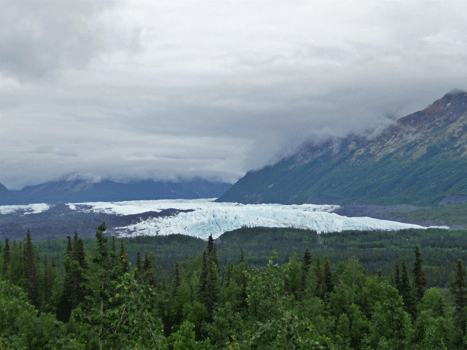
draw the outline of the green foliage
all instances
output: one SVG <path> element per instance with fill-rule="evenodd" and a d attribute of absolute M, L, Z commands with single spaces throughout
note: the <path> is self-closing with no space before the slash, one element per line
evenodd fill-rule
<path fill-rule="evenodd" d="M 0 338 L 7 348 L 16 349 L 84 349 L 83 345 L 77 340 L 68 336 L 63 324 L 55 320 L 53 316 L 49 314 L 43 314 L 39 315 L 36 309 L 30 304 L 29 299 L 22 289 L 13 285 L 8 281 L 0 281 Z"/>
<path fill-rule="evenodd" d="M 63 278 L 47 257 L 36 265 L 39 303 L 33 307 L 31 297 L 19 287 L 26 282 L 25 261 L 27 242 L 13 242 L 10 247 L 10 259 L 7 271 L 8 281 L 0 281 L 0 337 L 2 346 L 9 348 L 36 348 L 105 349 L 109 348 L 156 349 L 463 349 L 466 340 L 467 302 L 466 272 L 461 261 L 450 266 L 448 262 L 465 254 L 463 248 L 441 249 L 430 243 L 442 239 L 461 239 L 465 233 L 436 230 L 391 232 L 345 232 L 318 236 L 314 231 L 284 229 L 270 230 L 255 228 L 232 231 L 216 241 L 203 242 L 204 250 L 191 260 L 182 260 L 167 271 L 154 263 L 164 259 L 146 251 L 137 269 L 130 265 L 127 258 L 127 244 L 106 237 L 99 225 L 95 240 L 88 245 L 75 234 L 69 250 L 65 240 L 62 249 Z M 425 271 L 429 286 L 431 274 L 427 272 L 437 265 L 453 272 L 451 288 L 431 287 L 425 291 L 425 283 L 420 284 L 424 292 L 421 298 L 416 297 L 418 278 Z M 68 322 L 62 322 L 54 317 L 55 306 L 66 296 L 75 301 L 73 293 L 79 296 L 71 309 Z M 266 265 L 254 266 L 265 246 L 272 247 L 275 243 L 281 253 L 269 252 Z M 374 249 L 369 254 L 368 244 L 383 242 L 388 249 Z M 401 267 L 397 284 L 391 276 L 396 262 Z M 382 271 L 376 274 L 367 267 L 378 261 Z M 295 243 L 299 247 L 293 255 L 284 256 Z M 37 256 L 39 249 L 31 242 L 30 250 Z M 408 272 L 407 263 L 413 264 L 412 274 Z M 21 277 L 14 276 L 12 271 L 22 271 Z M 389 274 L 384 273 L 386 260 Z M 291 239 L 291 245 L 285 244 L 285 239 Z M 262 237 L 259 242 L 252 232 Z M 264 246 L 255 250 L 255 243 Z M 0 257 L 4 259 L 4 248 Z"/>

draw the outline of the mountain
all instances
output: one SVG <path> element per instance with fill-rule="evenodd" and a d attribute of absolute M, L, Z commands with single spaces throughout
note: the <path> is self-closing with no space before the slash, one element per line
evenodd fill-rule
<path fill-rule="evenodd" d="M 10 191 L 2 184 L 0 184 L 0 203 L 5 204 L 3 205 L 15 204 L 19 201 L 18 200 L 14 194 Z"/>
<path fill-rule="evenodd" d="M 341 138 L 331 138 L 321 143 L 309 143 L 302 145 L 296 153 L 280 160 L 275 164 L 256 171 L 250 171 L 227 191 L 218 201 L 234 201 L 244 203 L 319 203 L 337 204 L 360 203 L 385 205 L 392 204 L 431 205 L 442 203 L 467 201 L 467 93 L 462 91 L 454 91 L 441 98 L 425 109 L 401 118 L 377 135 L 351 135 Z"/>
<path fill-rule="evenodd" d="M 189 181 L 175 182 L 164 182 L 149 180 L 127 183 L 120 183 L 107 180 L 95 183 L 79 179 L 70 181 L 53 181 L 38 185 L 32 186 L 28 186 L 18 191 L 8 191 L 5 187 L 6 193 L 10 193 L 10 197 L 4 195 L 0 186 L 0 204 L 58 203 L 76 203 L 81 202 L 104 201 L 145 200 L 164 199 L 173 199 L 216 198 L 223 194 L 232 185 L 227 183 L 215 182 L 199 179 L 194 179 Z M 6 201 L 13 196 L 17 198 L 13 201 L 8 202 Z"/>

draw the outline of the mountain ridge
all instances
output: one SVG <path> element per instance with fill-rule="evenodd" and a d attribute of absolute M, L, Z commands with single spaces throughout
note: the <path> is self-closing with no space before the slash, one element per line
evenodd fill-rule
<path fill-rule="evenodd" d="M 264 202 L 291 203 L 341 204 L 356 203 L 387 205 L 391 204 L 434 205 L 440 203 L 447 198 L 462 198 L 467 195 L 467 179 L 463 178 L 467 171 L 467 93 L 463 91 L 455 91 L 447 94 L 423 110 L 407 115 L 388 126 L 377 136 L 370 138 L 364 135 L 351 134 L 341 138 L 330 138 L 321 142 L 304 143 L 297 152 L 284 158 L 273 165 L 249 172 L 220 197 L 217 201 L 232 201 L 244 203 L 260 203 Z"/>
<path fill-rule="evenodd" d="M 98 182 L 94 182 L 78 179 L 68 181 L 64 180 L 56 180 L 33 186 L 27 186 L 20 190 L 8 190 L 5 186 L 0 184 L 0 205 L 15 204 L 48 203 L 49 204 L 106 201 L 173 199 L 217 198 L 229 188 L 231 184 L 195 178 L 195 179 L 177 182 L 173 181 L 164 181 L 144 180 L 127 183 L 120 183 L 109 180 L 105 180 Z"/>

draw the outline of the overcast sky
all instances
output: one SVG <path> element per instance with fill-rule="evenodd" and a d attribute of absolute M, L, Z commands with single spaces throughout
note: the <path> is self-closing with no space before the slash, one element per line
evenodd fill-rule
<path fill-rule="evenodd" d="M 424 108 L 452 89 L 467 89 L 467 1 L 373 1 L 292 1 L 219 0 L 211 1 L 172 0 L 168 1 L 140 0 L 104 1 L 98 0 L 0 0 L 0 182 L 11 189 L 65 177 L 80 176 L 91 179 L 110 178 L 115 180 L 188 178 L 198 176 L 234 182 L 251 169 L 262 167 L 274 156 L 314 135 L 342 135 L 388 122 L 387 115 L 403 116 Z"/>

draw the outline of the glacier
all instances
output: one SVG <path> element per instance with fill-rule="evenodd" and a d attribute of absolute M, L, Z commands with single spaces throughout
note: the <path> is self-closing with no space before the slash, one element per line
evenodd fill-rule
<path fill-rule="evenodd" d="M 133 237 L 145 235 L 161 235 L 182 234 L 207 239 L 211 234 L 215 239 L 225 232 L 245 227 L 286 227 L 308 229 L 314 230 L 319 233 L 336 232 L 347 230 L 381 230 L 394 231 L 411 228 L 420 229 L 429 228 L 423 226 L 365 217 L 346 217 L 334 213 L 339 205 L 324 205 L 304 204 L 300 205 L 266 204 L 244 204 L 223 202 L 219 203 L 215 202 L 215 198 L 188 200 L 180 199 L 158 200 L 141 200 L 117 202 L 100 202 L 72 203 L 66 204 L 71 211 L 102 213 L 113 215 L 134 215 L 151 212 L 159 212 L 166 209 L 175 209 L 188 211 L 171 216 L 151 217 L 127 226 L 109 228 L 110 233 L 122 237 Z M 37 214 L 50 209 L 53 205 L 43 204 L 33 204 L 17 206 L 0 206 L 0 214 L 9 214 L 17 212 L 24 214 Z M 447 226 L 435 227 L 449 229 Z"/>
<path fill-rule="evenodd" d="M 128 215 L 167 209 L 193 210 L 189 212 L 182 212 L 175 216 L 152 218 L 128 226 L 114 228 L 113 231 L 120 237 L 134 237 L 144 235 L 159 235 L 182 234 L 207 239 L 211 234 L 215 239 L 225 232 L 245 227 L 288 227 L 314 230 L 319 233 L 336 232 L 347 230 L 382 230 L 393 231 L 412 228 L 425 229 L 429 227 L 366 217 L 345 217 L 332 212 L 340 206 L 334 205 L 323 205 L 305 204 L 299 205 L 265 204 L 218 203 L 211 199 L 181 200 L 156 200 L 117 202 L 104 202 L 69 204 L 71 210 L 82 210 L 119 215 Z M 449 229 L 444 226 L 440 228 Z"/>

